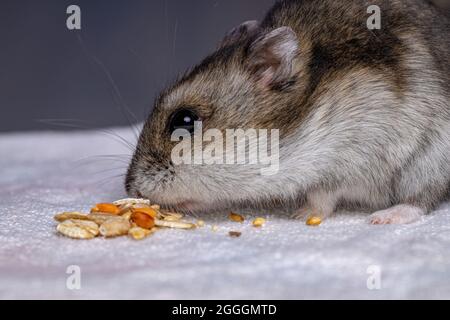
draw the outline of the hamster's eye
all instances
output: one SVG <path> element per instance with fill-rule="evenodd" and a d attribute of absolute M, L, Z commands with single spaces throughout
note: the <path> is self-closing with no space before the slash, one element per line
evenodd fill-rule
<path fill-rule="evenodd" d="M 169 128 L 171 133 L 178 129 L 183 129 L 187 130 L 192 134 L 194 131 L 194 122 L 196 121 L 200 121 L 200 117 L 193 111 L 189 109 L 180 109 L 173 114 L 170 119 L 171 119 L 169 123 Z"/>

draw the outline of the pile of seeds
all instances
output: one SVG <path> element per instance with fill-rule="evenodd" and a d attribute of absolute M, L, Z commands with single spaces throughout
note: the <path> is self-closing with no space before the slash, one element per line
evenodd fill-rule
<path fill-rule="evenodd" d="M 205 225 L 204 221 L 199 220 L 195 224 L 183 220 L 183 215 L 179 213 L 174 213 L 161 209 L 159 205 L 152 205 L 149 200 L 143 199 L 138 199 L 128 198 L 109 203 L 100 203 L 96 205 L 91 209 L 89 214 L 77 212 L 66 212 L 58 214 L 54 217 L 59 223 L 57 227 L 57 231 L 65 236 L 76 239 L 91 239 L 101 236 L 108 238 L 128 235 L 135 240 L 141 240 L 149 236 L 158 230 L 163 228 L 186 229 L 194 229 Z M 232 222 L 244 223 L 245 219 L 242 215 L 231 212 L 228 217 Z M 310 216 L 306 223 L 308 226 L 318 226 L 322 222 L 320 217 Z M 260 228 L 264 226 L 267 221 L 263 218 L 259 217 L 252 220 L 252 225 L 256 228 Z M 242 233 L 238 231 L 228 231 L 229 237 L 240 237 Z M 214 225 L 210 228 L 214 232 L 218 231 L 218 226 Z"/>
<path fill-rule="evenodd" d="M 67 212 L 58 214 L 54 217 L 59 223 L 57 227 L 58 232 L 68 237 L 76 239 L 92 239 L 99 236 L 107 237 L 108 238 L 128 235 L 136 240 L 144 239 L 156 231 L 161 228 L 190 229 L 194 229 L 198 225 L 189 222 L 183 221 L 183 215 L 178 213 L 174 213 L 163 210 L 157 205 L 151 205 L 149 201 L 144 199 L 133 199 L 129 198 L 116 201 L 112 203 L 101 203 L 94 206 L 88 214 L 77 212 Z M 199 227 L 203 222 L 199 221 Z"/>

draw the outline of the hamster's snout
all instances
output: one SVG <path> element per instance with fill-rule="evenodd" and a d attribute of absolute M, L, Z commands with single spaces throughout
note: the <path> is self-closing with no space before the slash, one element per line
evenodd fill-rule
<path fill-rule="evenodd" d="M 158 204 L 164 207 L 181 211 L 191 211 L 200 208 L 202 201 L 197 197 L 193 197 L 190 193 L 190 188 L 192 191 L 192 184 L 186 183 L 187 179 L 179 179 L 180 174 L 177 174 L 171 162 L 162 165 L 167 162 L 162 160 L 162 155 L 154 152 L 144 152 L 140 149 L 135 154 L 126 174 L 125 187 L 127 194 L 131 197 L 148 199 L 153 203 Z"/>
<path fill-rule="evenodd" d="M 131 197 L 136 198 L 142 198 L 149 199 L 152 203 L 161 205 L 164 207 L 171 209 L 175 209 L 181 212 L 193 211 L 202 207 L 201 202 L 197 201 L 191 199 L 187 200 L 188 197 L 184 198 L 182 196 L 186 192 L 173 193 L 169 192 L 168 195 L 172 195 L 172 197 L 168 197 L 166 192 L 162 191 L 166 188 L 159 188 L 166 180 L 157 181 L 154 176 L 150 175 L 144 176 L 139 176 L 135 177 L 136 169 L 135 167 L 130 166 L 126 177 L 125 186 L 127 194 Z"/>
<path fill-rule="evenodd" d="M 147 157 L 139 155 L 134 155 L 133 160 L 129 166 L 126 176 L 125 183 L 125 188 L 127 193 L 130 197 L 145 198 L 151 199 L 152 193 L 156 190 L 157 183 L 157 179 L 156 175 L 161 172 L 162 169 L 158 166 L 152 166 L 152 162 L 148 161 Z M 165 179 L 160 179 L 160 183 L 164 183 Z"/>

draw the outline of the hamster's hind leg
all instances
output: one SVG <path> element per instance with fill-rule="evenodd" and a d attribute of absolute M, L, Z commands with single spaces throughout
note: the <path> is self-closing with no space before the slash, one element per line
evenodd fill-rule
<path fill-rule="evenodd" d="M 409 161 L 394 178 L 392 185 L 394 186 L 393 194 L 394 196 L 393 207 L 373 213 L 370 217 L 371 224 L 404 224 L 416 221 L 422 216 L 430 212 L 437 207 L 439 203 L 445 199 L 445 196 L 448 191 L 450 171 L 448 142 L 438 135 L 427 139 L 428 143 L 415 151 L 413 161 Z"/>
<path fill-rule="evenodd" d="M 370 215 L 369 219 L 371 224 L 377 225 L 386 224 L 405 224 L 414 222 L 420 219 L 426 212 L 426 210 L 419 207 L 407 204 L 400 204 L 387 209 L 378 211 Z"/>

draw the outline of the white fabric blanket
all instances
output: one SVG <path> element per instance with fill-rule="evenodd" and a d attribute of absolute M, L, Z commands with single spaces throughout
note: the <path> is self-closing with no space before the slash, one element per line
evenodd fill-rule
<path fill-rule="evenodd" d="M 0 298 L 139 299 L 228 299 L 375 298 L 450 298 L 450 204 L 444 204 L 435 212 L 410 225 L 371 226 L 367 224 L 367 213 L 342 213 L 315 228 L 307 227 L 301 222 L 289 220 L 288 215 L 259 213 L 269 220 L 263 229 L 251 227 L 249 220 L 242 225 L 228 221 L 226 213 L 200 217 L 209 225 L 217 224 L 220 231 L 212 232 L 210 226 L 191 231 L 164 230 L 141 242 L 124 238 L 83 241 L 73 240 L 56 235 L 53 217 L 55 213 L 67 210 L 88 210 L 93 203 L 115 200 L 124 196 L 122 177 L 111 178 L 119 174 L 123 174 L 130 151 L 110 136 L 97 132 L 4 134 L 0 136 Z M 81 271 L 81 290 L 72 290 L 66 286 L 67 267 L 77 265 Z M 116 129 L 118 134 L 132 141 L 134 136 L 130 129 Z M 227 233 L 231 230 L 243 231 L 241 238 L 230 238 Z M 120 158 L 97 157 L 110 154 L 124 154 Z M 380 290 L 369 290 L 367 283 L 371 289 L 380 282 Z"/>

